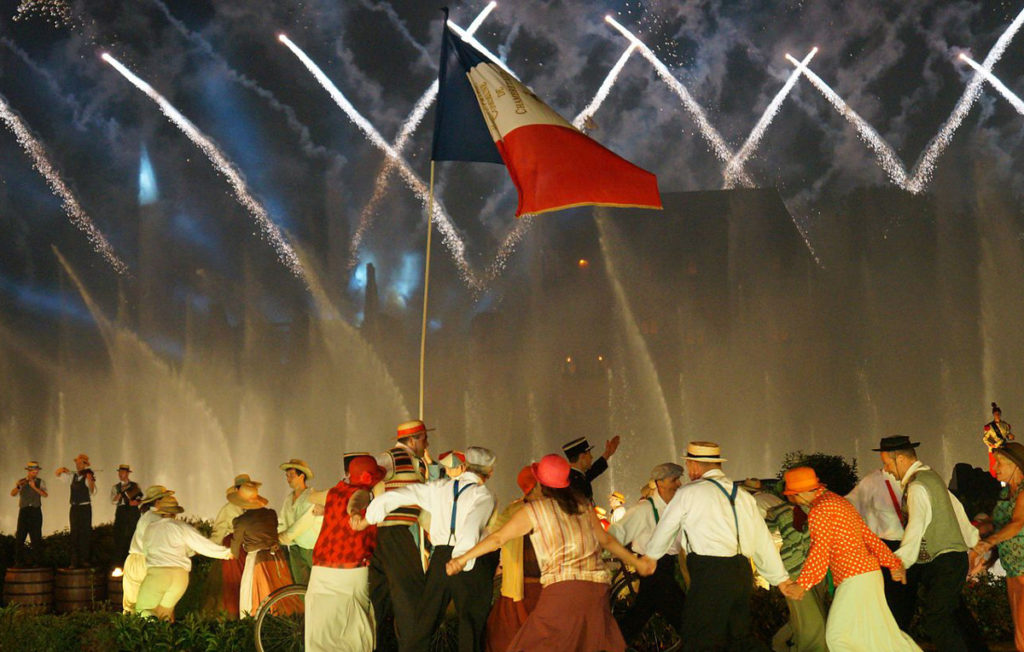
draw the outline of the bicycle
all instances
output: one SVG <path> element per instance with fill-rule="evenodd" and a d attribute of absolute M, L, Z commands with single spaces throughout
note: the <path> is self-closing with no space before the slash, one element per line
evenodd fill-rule
<path fill-rule="evenodd" d="M 677 632 L 656 612 L 648 621 L 630 649 L 640 652 L 675 652 L 681 649 L 683 641 Z M 636 602 L 639 586 L 640 576 L 633 570 L 620 563 L 612 573 L 610 593 L 610 605 L 613 617 L 619 622 Z"/>
<path fill-rule="evenodd" d="M 254 635 L 257 652 L 301 652 L 304 648 L 304 631 L 305 619 L 304 598 L 307 588 L 305 584 L 291 584 L 278 588 L 263 600 L 256 614 Z"/>

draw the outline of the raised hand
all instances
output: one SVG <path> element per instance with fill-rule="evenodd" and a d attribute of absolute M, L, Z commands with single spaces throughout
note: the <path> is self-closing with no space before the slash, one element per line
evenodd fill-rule
<path fill-rule="evenodd" d="M 603 456 L 606 460 L 610 458 L 616 451 L 620 443 L 620 436 L 616 435 L 611 439 L 606 441 L 606 444 Z"/>

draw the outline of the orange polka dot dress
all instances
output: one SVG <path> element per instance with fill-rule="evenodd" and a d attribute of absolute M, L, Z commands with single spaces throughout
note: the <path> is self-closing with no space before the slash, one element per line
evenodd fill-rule
<path fill-rule="evenodd" d="M 812 501 L 808 519 L 811 547 L 797 582 L 807 590 L 818 584 L 830 569 L 837 587 L 847 578 L 877 570 L 882 566 L 892 569 L 902 568 L 902 563 L 889 549 L 867 526 L 851 503 L 841 496 L 826 490 Z"/>

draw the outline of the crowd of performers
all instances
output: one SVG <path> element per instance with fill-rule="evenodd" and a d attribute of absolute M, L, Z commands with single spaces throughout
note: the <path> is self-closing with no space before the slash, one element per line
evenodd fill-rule
<path fill-rule="evenodd" d="M 591 482 L 606 469 L 620 442 L 612 438 L 598 459 L 582 437 L 517 472 L 521 497 L 500 511 L 488 484 L 497 463 L 493 451 L 475 446 L 430 458 L 427 428 L 421 420 L 400 424 L 393 447 L 381 454 L 349 453 L 343 457 L 344 477 L 328 490 L 312 489 L 313 470 L 300 458 L 281 464 L 290 489 L 278 512 L 268 507 L 258 482 L 243 473 L 233 480 L 209 537 L 176 517 L 184 511 L 172 490 L 162 486 L 138 487 L 123 464 L 109 498 L 116 506 L 117 559 L 123 559 L 124 611 L 171 620 L 187 587 L 193 554 L 219 559 L 209 597 L 222 610 L 241 617 L 251 616 L 271 591 L 294 582 L 308 584 L 304 608 L 306 650 L 374 650 L 384 628 L 394 628 L 400 651 L 426 651 L 453 601 L 461 650 L 624 650 L 656 611 L 681 636 L 684 649 L 764 649 L 752 632 L 750 606 L 756 581 L 779 587 L 791 617 L 772 643 L 775 650 L 919 650 L 906 631 L 916 610 L 921 611 L 921 626 L 938 650 L 986 649 L 961 593 L 966 580 L 999 558 L 1005 569 L 1018 650 L 1024 650 L 1020 619 L 1024 609 L 1024 451 L 998 413 L 984 430 L 994 474 L 1006 487 L 990 521 L 973 523 L 938 474 L 918 458 L 918 443 L 905 436 L 884 437 L 877 449 L 882 467 L 863 478 L 845 498 L 829 490 L 812 467 L 800 466 L 785 472 L 780 498 L 755 481 L 734 481 L 725 473 L 723 452 L 715 442 L 689 442 L 683 461 L 654 465 L 640 500 L 630 504 L 620 491 L 612 494 L 603 517 L 595 507 Z M 95 478 L 86 455 L 76 457 L 74 471 L 61 467 L 56 476 L 70 480 L 72 563 L 87 563 Z M 19 496 L 18 553 L 27 537 L 38 543 L 46 486 L 34 461 L 10 494 Z M 611 614 L 609 555 L 640 574 L 637 600 L 618 623 Z M 500 595 L 493 601 L 493 581 L 500 566 Z"/>

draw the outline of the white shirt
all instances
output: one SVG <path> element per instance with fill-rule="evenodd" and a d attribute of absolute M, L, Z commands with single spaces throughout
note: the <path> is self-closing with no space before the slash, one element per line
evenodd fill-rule
<path fill-rule="evenodd" d="M 243 508 L 228 501 L 218 512 L 212 526 L 210 540 L 218 544 L 223 545 L 225 539 L 228 535 L 233 533 L 233 521 L 245 511 Z"/>
<path fill-rule="evenodd" d="M 710 480 L 718 482 L 726 492 L 732 493 L 733 483 L 720 469 L 712 469 L 704 474 L 701 479 L 689 483 L 678 490 L 662 515 L 660 521 L 647 545 L 646 555 L 657 559 L 667 553 L 673 541 L 685 535 L 687 551 L 706 556 L 727 557 L 742 554 L 751 559 L 761 575 L 773 586 L 790 579 L 754 498 L 742 490 L 737 490 L 735 501 L 736 519 L 727 497 Z M 736 520 L 739 524 L 739 552 L 737 548 Z"/>
<path fill-rule="evenodd" d="M 143 541 L 144 533 L 150 524 L 161 519 L 160 515 L 156 513 L 151 509 L 140 515 L 130 545 L 129 554 L 144 554 Z"/>
<path fill-rule="evenodd" d="M 284 499 L 282 509 L 279 513 L 279 521 L 278 532 L 282 535 L 281 542 L 288 545 L 294 545 L 306 549 L 313 549 L 319 536 L 323 521 L 323 515 L 316 516 L 312 513 L 313 505 L 309 500 L 310 495 L 313 491 L 312 487 L 307 487 L 300 494 L 298 498 L 294 498 L 293 491 L 289 490 Z"/>
<path fill-rule="evenodd" d="M 142 542 L 147 567 L 174 567 L 191 570 L 191 556 L 197 553 L 211 558 L 227 559 L 231 557 L 230 549 L 212 542 L 190 525 L 175 519 L 162 517 L 148 525 L 144 532 Z"/>
<path fill-rule="evenodd" d="M 378 524 L 392 510 L 405 505 L 417 505 L 431 514 L 429 531 L 431 542 L 435 545 L 453 545 L 452 558 L 456 557 L 466 552 L 486 535 L 486 525 L 495 508 L 496 502 L 491 490 L 484 485 L 476 474 L 467 471 L 456 479 L 434 480 L 424 484 L 416 483 L 388 491 L 374 498 L 366 512 L 366 520 L 371 524 Z M 457 505 L 455 534 L 453 538 L 451 531 L 451 517 L 454 504 L 454 488 L 456 481 L 460 492 Z M 465 571 L 472 570 L 475 559 L 466 564 Z"/>
<path fill-rule="evenodd" d="M 932 508 L 927 489 L 919 483 L 911 485 L 906 489 L 907 484 L 919 470 L 931 470 L 918 459 L 908 469 L 900 483 L 906 490 L 908 521 L 900 548 L 893 553 L 903 562 L 904 567 L 908 568 L 918 561 L 922 536 L 932 520 Z M 958 525 L 968 550 L 977 544 L 980 538 L 979 532 L 970 522 L 960 501 L 947 490 Z"/>
<path fill-rule="evenodd" d="M 904 529 L 896 509 L 902 494 L 902 487 L 896 479 L 883 469 L 877 469 L 865 476 L 845 498 L 852 504 L 864 520 L 870 530 L 881 539 L 891 541 L 902 541 Z M 892 496 L 895 496 L 896 504 L 894 505 Z M 888 491 L 892 488 L 892 494 Z"/>
<path fill-rule="evenodd" d="M 633 551 L 640 555 L 644 554 L 647 544 L 654 532 L 657 525 L 652 507 L 648 499 L 643 499 L 624 511 L 624 516 L 609 527 L 609 532 L 624 545 L 631 544 Z M 667 506 L 657 490 L 651 496 L 660 518 L 665 513 Z M 681 549 L 678 537 L 673 537 L 666 552 L 672 555 L 678 555 Z"/>

